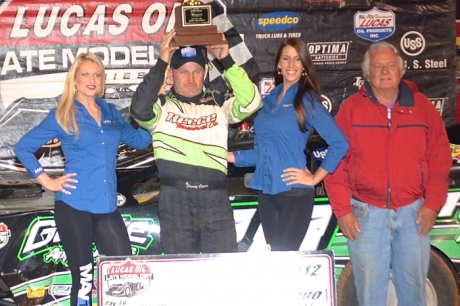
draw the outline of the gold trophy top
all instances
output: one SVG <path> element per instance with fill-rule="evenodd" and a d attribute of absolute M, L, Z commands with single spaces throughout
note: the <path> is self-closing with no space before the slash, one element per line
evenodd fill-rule
<path fill-rule="evenodd" d="M 182 6 L 194 6 L 203 5 L 203 2 L 202 2 L 198 0 L 184 0 L 182 4 Z"/>

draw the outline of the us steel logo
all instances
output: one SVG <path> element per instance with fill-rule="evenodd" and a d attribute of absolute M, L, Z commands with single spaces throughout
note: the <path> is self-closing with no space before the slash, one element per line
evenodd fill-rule
<path fill-rule="evenodd" d="M 403 35 L 400 41 L 400 45 L 401 49 L 406 55 L 411 56 L 416 56 L 421 54 L 424 50 L 426 46 L 426 42 L 424 37 L 420 32 L 414 31 L 409 31 Z"/>

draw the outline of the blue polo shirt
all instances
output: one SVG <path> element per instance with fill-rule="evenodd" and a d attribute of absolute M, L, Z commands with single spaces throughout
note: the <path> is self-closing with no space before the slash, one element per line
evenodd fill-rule
<path fill-rule="evenodd" d="M 108 213 L 116 210 L 117 182 L 115 169 L 117 162 L 117 151 L 121 141 L 135 149 L 146 149 L 151 142 L 151 134 L 145 130 L 133 128 L 131 124 L 126 122 L 114 105 L 108 103 L 100 98 L 96 98 L 96 102 L 101 111 L 101 126 L 99 126 L 83 105 L 75 99 L 77 110 L 76 118 L 79 129 L 79 135 L 77 139 L 74 134 L 68 135 L 59 125 L 55 117 L 56 109 L 52 109 L 43 121 L 23 136 L 15 146 L 14 151 L 16 155 L 31 176 L 35 178 L 44 172 L 34 153 L 43 145 L 49 141 L 56 138 L 60 140 L 65 159 L 65 165 L 64 174 L 71 173 L 77 173 L 74 177 L 79 182 L 75 184 L 76 189 L 66 189 L 72 193 L 68 195 L 61 192 L 56 193 L 55 200 L 61 200 L 76 209 L 93 213 Z"/>
<path fill-rule="evenodd" d="M 254 149 L 235 152 L 235 166 L 242 167 L 256 166 L 256 169 L 249 186 L 266 194 L 275 194 L 297 188 L 314 188 L 314 186 L 307 186 L 299 184 L 288 186 L 281 178 L 284 169 L 292 167 L 306 169 L 306 157 L 304 152 L 312 127 L 316 130 L 329 146 L 325 159 L 321 162 L 321 167 L 329 173 L 334 171 L 348 151 L 348 141 L 329 113 L 320 102 L 314 92 L 308 92 L 303 99 L 307 114 L 307 132 L 302 132 L 299 128 L 295 113 L 294 100 L 298 84 L 294 84 L 288 89 L 283 98 L 278 105 L 278 97 L 283 87 L 282 83 L 275 88 L 263 100 L 263 107 L 258 113 L 254 121 L 254 128 L 255 134 Z M 311 100 L 315 101 L 313 109 Z"/>

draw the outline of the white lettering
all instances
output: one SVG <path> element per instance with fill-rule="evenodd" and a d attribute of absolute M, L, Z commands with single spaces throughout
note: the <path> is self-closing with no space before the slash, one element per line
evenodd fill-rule
<path fill-rule="evenodd" d="M 45 6 L 41 6 L 37 14 L 37 17 L 34 24 L 34 31 L 35 35 L 39 38 L 45 38 L 51 35 L 57 20 L 60 8 L 56 6 L 52 7 L 51 12 L 49 17 L 47 17 L 47 12 L 48 8 Z M 45 28 L 41 27 L 46 23 L 46 27 Z"/>
<path fill-rule="evenodd" d="M 14 71 L 17 73 L 22 73 L 23 71 L 21 67 L 14 51 L 8 51 L 5 56 L 2 69 L 1 71 L 1 75 L 5 75 L 9 71 Z"/>
<path fill-rule="evenodd" d="M 81 287 L 78 292 L 78 297 L 86 301 L 89 300 L 89 293 L 91 292 L 92 286 L 92 275 L 91 271 L 93 266 L 92 262 L 88 264 L 80 267 L 80 278 L 81 276 L 80 283 Z"/>
<path fill-rule="evenodd" d="M 113 21 L 119 25 L 112 24 L 108 26 L 108 32 L 113 36 L 118 36 L 122 34 L 126 31 L 129 26 L 129 17 L 124 14 L 132 14 L 133 12 L 133 8 L 131 4 L 126 3 L 120 5 L 116 7 L 113 13 Z"/>
<path fill-rule="evenodd" d="M 29 34 L 29 29 L 23 28 L 21 28 L 21 24 L 26 20 L 25 15 L 27 8 L 25 7 L 19 7 L 14 21 L 12 30 L 10 36 L 10 38 L 14 39 L 17 38 L 27 38 Z"/>
<path fill-rule="evenodd" d="M 92 15 L 82 35 L 85 36 L 90 36 L 93 31 L 96 35 L 100 36 L 104 35 L 106 9 L 106 6 L 104 5 L 98 5 L 96 9 Z"/>
<path fill-rule="evenodd" d="M 167 11 L 165 5 L 162 3 L 154 3 L 148 7 L 144 15 L 143 15 L 141 23 L 142 29 L 146 34 L 153 34 L 157 32 L 162 26 L 165 21 L 166 17 L 166 13 Z M 155 19 L 153 15 L 156 15 L 156 21 L 152 24 L 150 20 Z"/>
<path fill-rule="evenodd" d="M 440 211 L 438 215 L 438 217 L 442 218 L 443 217 L 452 217 L 457 207 L 460 209 L 460 192 L 450 192 L 452 193 L 448 193 L 446 202 Z"/>
<path fill-rule="evenodd" d="M 58 238 L 57 231 L 55 225 L 55 220 L 42 220 L 38 221 L 33 225 L 27 238 L 27 240 L 22 253 L 27 253 L 34 250 L 44 247 L 49 243 L 54 242 L 58 242 L 61 240 Z M 36 238 L 40 237 L 40 239 Z"/>
<path fill-rule="evenodd" d="M 72 5 L 66 10 L 61 18 L 60 29 L 61 33 L 66 37 L 71 37 L 77 35 L 81 27 L 81 24 L 76 22 L 70 27 L 69 28 L 70 23 L 71 25 L 70 18 L 74 15 L 78 18 L 84 17 L 84 12 L 83 8 L 79 5 Z"/>

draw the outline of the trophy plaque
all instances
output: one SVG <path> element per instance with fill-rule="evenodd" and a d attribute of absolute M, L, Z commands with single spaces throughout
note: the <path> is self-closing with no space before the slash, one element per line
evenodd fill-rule
<path fill-rule="evenodd" d="M 211 5 L 202 3 L 201 1 L 191 0 L 185 0 L 180 6 L 176 7 L 174 12 L 175 16 L 175 25 L 176 35 L 171 43 L 172 46 L 201 46 L 222 44 L 227 42 L 223 34 L 217 30 L 216 26 L 212 24 L 212 10 Z"/>

